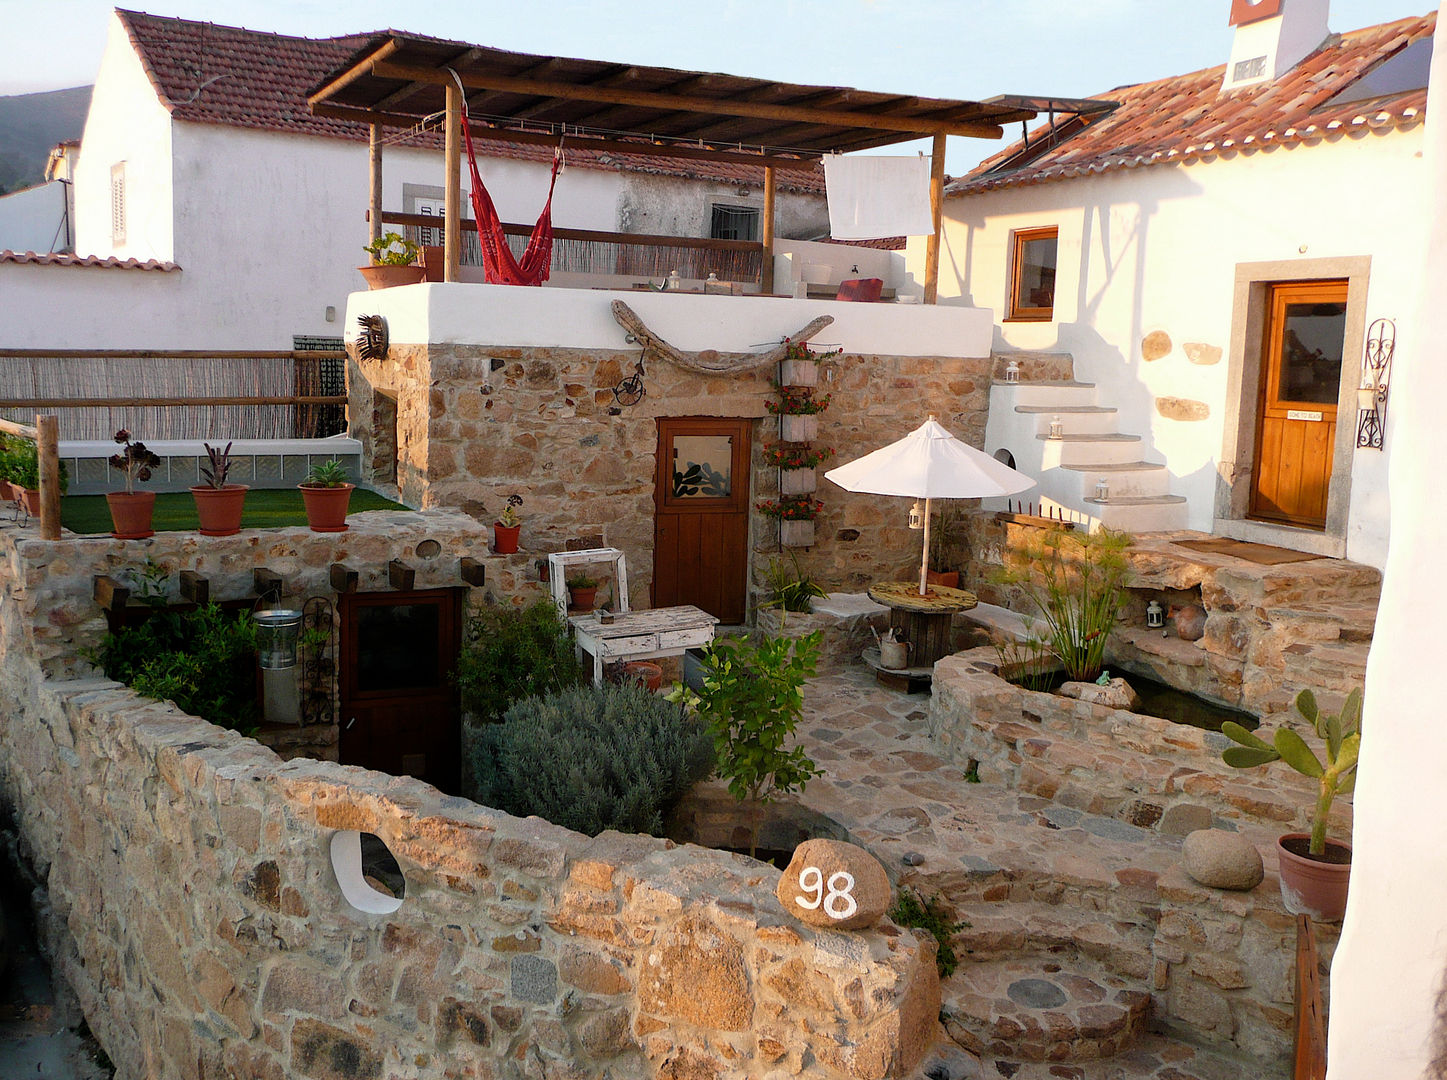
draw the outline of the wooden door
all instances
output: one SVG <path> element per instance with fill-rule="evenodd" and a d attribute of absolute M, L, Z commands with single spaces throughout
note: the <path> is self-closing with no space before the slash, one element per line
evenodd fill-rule
<path fill-rule="evenodd" d="M 690 418 L 659 418 L 655 498 L 655 532 L 653 602 L 656 607 L 691 603 L 728 624 L 742 624 L 746 606 L 751 421 L 742 419 Z"/>
<path fill-rule="evenodd" d="M 447 793 L 458 793 L 460 778 L 460 714 L 456 690 L 449 678 L 460 652 L 464 589 L 448 589 L 342 594 L 340 598 L 340 761 L 396 775 L 410 775 L 426 780 Z"/>
<path fill-rule="evenodd" d="M 1256 451 L 1250 505 L 1250 517 L 1313 529 L 1324 529 L 1334 450 L 1346 321 L 1347 281 L 1318 281 L 1271 286 L 1259 389 Z"/>

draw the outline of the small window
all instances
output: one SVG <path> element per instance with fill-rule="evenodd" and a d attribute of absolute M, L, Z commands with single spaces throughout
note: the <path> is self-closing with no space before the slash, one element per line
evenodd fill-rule
<path fill-rule="evenodd" d="M 114 246 L 123 245 L 126 241 L 125 162 L 114 164 L 111 168 L 111 220 L 112 242 Z"/>
<path fill-rule="evenodd" d="M 757 208 L 714 204 L 712 207 L 710 237 L 716 239 L 750 241 L 759 241 L 760 234 L 761 211 Z"/>
<path fill-rule="evenodd" d="M 1057 260 L 1058 228 L 1052 227 L 1017 231 L 1013 235 L 1011 286 L 1008 319 L 1018 321 L 1050 321 L 1053 317 L 1053 309 Z"/>

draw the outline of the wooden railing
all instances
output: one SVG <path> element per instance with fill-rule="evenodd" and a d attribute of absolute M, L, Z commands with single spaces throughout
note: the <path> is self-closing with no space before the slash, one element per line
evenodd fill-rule
<path fill-rule="evenodd" d="M 58 433 L 58 417 L 37 415 L 34 427 L 0 419 L 0 432 L 37 442 L 40 507 L 40 526 L 42 539 L 59 540 L 61 531 L 60 504 L 61 494 L 59 478 Z"/>
<path fill-rule="evenodd" d="M 1298 914 L 1295 972 L 1294 1060 L 1293 1080 L 1325 1080 L 1327 1054 L 1325 1014 L 1316 940 L 1310 917 Z"/>

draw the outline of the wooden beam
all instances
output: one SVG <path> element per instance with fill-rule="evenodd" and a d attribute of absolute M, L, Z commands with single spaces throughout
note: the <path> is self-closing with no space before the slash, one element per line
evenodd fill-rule
<path fill-rule="evenodd" d="M 480 587 L 484 585 L 486 580 L 486 567 L 485 562 L 471 557 L 463 556 L 460 561 L 459 574 L 462 580 L 469 586 Z"/>
<path fill-rule="evenodd" d="M 444 199 L 444 282 L 460 281 L 461 249 L 460 221 L 462 217 L 461 186 L 461 133 L 462 93 L 453 81 L 443 72 L 446 83 L 446 120 L 444 162 L 445 176 Z"/>
<path fill-rule="evenodd" d="M 93 597 L 103 611 L 117 611 L 125 607 L 130 595 L 130 589 L 107 575 L 96 575 L 93 579 Z"/>
<path fill-rule="evenodd" d="M 283 589 L 284 581 L 281 575 L 264 567 L 253 568 L 253 591 L 260 596 L 265 596 L 273 594 L 280 596 Z"/>
<path fill-rule="evenodd" d="M 77 349 L 61 348 L 37 349 L 33 348 L 19 349 L 0 348 L 0 359 L 17 358 L 132 359 L 289 359 L 309 361 L 346 358 L 346 350 L 297 350 L 285 351 L 213 350 Z M 34 437 L 34 428 L 26 428 L 29 437 Z M 436 217 L 430 219 L 435 226 Z"/>
<path fill-rule="evenodd" d="M 354 593 L 358 591 L 359 575 L 357 570 L 351 569 L 342 563 L 332 563 L 329 567 L 329 580 L 331 588 L 338 593 Z"/>
<path fill-rule="evenodd" d="M 373 242 L 380 240 L 382 233 L 383 177 L 383 161 L 382 124 L 372 123 L 369 128 L 369 240 Z"/>
<path fill-rule="evenodd" d="M 412 591 L 415 584 L 415 570 L 398 559 L 393 559 L 388 562 L 388 578 L 391 588 L 400 591 Z"/>
<path fill-rule="evenodd" d="M 768 295 L 774 293 L 774 251 L 776 206 L 775 201 L 775 174 L 773 168 L 766 168 L 764 172 L 764 205 L 762 215 L 762 243 L 763 247 L 760 285 L 762 294 Z"/>
<path fill-rule="evenodd" d="M 762 245 L 757 241 L 726 240 L 696 237 L 675 237 L 652 234 L 607 232 L 595 230 L 556 228 L 553 232 L 555 239 L 563 239 L 605 243 L 688 248 L 704 248 L 725 251 L 759 251 Z M 434 216 L 386 211 L 383 215 L 384 223 L 436 227 L 439 218 Z M 513 235 L 530 236 L 534 227 L 513 223 L 503 223 L 503 232 Z M 476 221 L 464 218 L 461 228 L 465 231 L 476 231 Z"/>
<path fill-rule="evenodd" d="M 1000 135 L 999 125 L 968 121 L 950 121 L 905 117 L 883 117 L 864 112 L 822 110 L 810 107 L 632 90 L 619 87 L 579 85 L 485 73 L 474 71 L 459 73 L 465 88 L 570 100 L 595 101 L 669 112 L 689 112 L 716 115 L 749 117 L 787 122 L 896 132 L 911 136 L 945 134 L 994 138 Z M 372 62 L 371 72 L 379 78 L 452 85 L 450 74 L 426 67 L 384 61 Z"/>
<path fill-rule="evenodd" d="M 308 96 L 308 103 L 320 102 L 339 92 L 372 73 L 372 65 L 379 60 L 384 60 L 396 53 L 402 45 L 397 38 L 391 38 L 366 56 L 358 60 L 349 68 Z"/>
<path fill-rule="evenodd" d="M 930 192 L 932 223 L 932 232 L 927 241 L 924 304 L 937 304 L 942 222 L 943 188 L 945 162 L 946 138 L 942 133 L 934 136 L 932 152 L 930 182 Z"/>
<path fill-rule="evenodd" d="M 310 395 L 286 397 L 281 396 L 251 397 L 238 396 L 216 397 L 143 397 L 0 399 L 0 409 L 63 408 L 81 408 L 171 406 L 266 405 L 320 404 L 340 405 L 348 402 L 346 395 Z"/>
<path fill-rule="evenodd" d="M 205 607 L 209 600 L 209 580 L 200 575 L 196 570 L 180 570 L 179 577 L 179 594 L 183 600 Z"/>
<path fill-rule="evenodd" d="M 42 538 L 46 540 L 59 540 L 61 531 L 61 498 L 58 447 L 58 419 L 55 415 L 36 416 L 38 466 L 39 470 L 40 522 Z"/>
<path fill-rule="evenodd" d="M 36 427 L 22 424 L 0 418 L 0 431 L 20 437 L 34 440 L 38 440 L 38 431 Z"/>

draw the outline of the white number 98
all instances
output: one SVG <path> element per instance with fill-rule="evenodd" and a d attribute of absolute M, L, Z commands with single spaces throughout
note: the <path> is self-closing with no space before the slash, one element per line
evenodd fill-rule
<path fill-rule="evenodd" d="M 854 876 L 843 870 L 830 875 L 826 883 L 819 867 L 810 866 L 804 868 L 800 874 L 799 884 L 804 893 L 813 893 L 812 897 L 801 895 L 795 897 L 795 902 L 801 907 L 811 910 L 818 908 L 822 905 L 825 912 L 831 919 L 840 920 L 848 919 L 858 911 L 858 904 L 852 894 L 855 883 Z"/>

